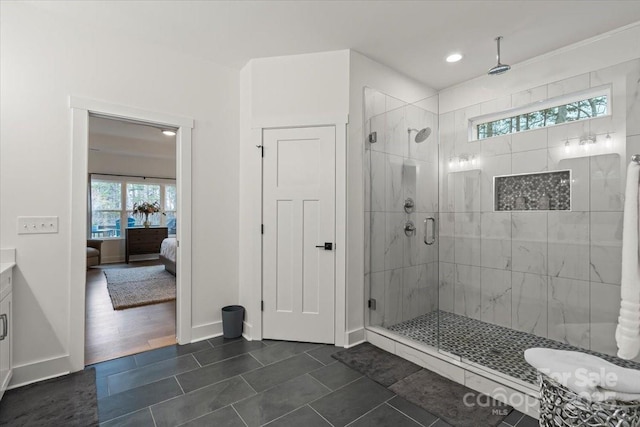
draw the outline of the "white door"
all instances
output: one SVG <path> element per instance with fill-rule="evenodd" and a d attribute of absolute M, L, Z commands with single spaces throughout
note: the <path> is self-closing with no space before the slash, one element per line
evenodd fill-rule
<path fill-rule="evenodd" d="M 264 157 L 263 162 L 263 334 L 263 338 L 325 343 L 334 343 L 335 241 L 335 127 L 315 127 L 265 130 L 263 136 Z M 331 244 L 331 248 L 325 249 L 325 243 Z"/>

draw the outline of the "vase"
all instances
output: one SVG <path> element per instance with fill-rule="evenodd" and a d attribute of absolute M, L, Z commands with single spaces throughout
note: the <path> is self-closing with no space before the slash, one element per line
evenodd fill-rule
<path fill-rule="evenodd" d="M 145 228 L 149 228 L 150 227 L 150 223 L 149 221 L 145 221 L 144 220 L 143 225 Z"/>

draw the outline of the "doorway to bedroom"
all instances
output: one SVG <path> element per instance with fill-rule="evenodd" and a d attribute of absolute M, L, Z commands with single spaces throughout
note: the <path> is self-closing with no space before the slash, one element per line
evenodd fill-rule
<path fill-rule="evenodd" d="M 88 138 L 87 257 L 85 306 L 85 365 L 96 363 L 166 346 L 176 344 L 176 245 L 178 193 L 176 183 L 176 142 L 175 129 L 146 123 L 90 114 Z"/>

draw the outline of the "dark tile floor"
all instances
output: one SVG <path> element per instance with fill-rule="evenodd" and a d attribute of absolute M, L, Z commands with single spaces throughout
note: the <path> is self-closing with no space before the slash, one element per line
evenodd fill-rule
<path fill-rule="evenodd" d="M 341 349 L 333 346 L 292 342 L 266 341 L 225 340 L 221 337 L 189 345 L 167 347 L 94 365 L 97 378 L 99 418 L 102 426 L 263 426 L 382 426 L 448 426 L 449 424 L 333 359 L 330 355 Z M 514 410 L 500 425 L 524 427 L 537 425 L 537 421 Z"/>

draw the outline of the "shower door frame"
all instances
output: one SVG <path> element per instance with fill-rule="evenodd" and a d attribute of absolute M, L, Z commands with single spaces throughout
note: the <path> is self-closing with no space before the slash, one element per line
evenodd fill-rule
<path fill-rule="evenodd" d="M 439 131 L 431 133 L 437 139 L 433 146 L 437 151 L 429 156 L 436 168 L 434 176 L 437 182 L 432 182 L 434 191 L 431 193 L 433 200 L 428 200 L 433 203 L 431 212 L 415 212 L 407 214 L 415 217 L 414 223 L 416 230 L 413 238 L 419 239 L 421 245 L 425 244 L 427 236 L 427 226 L 434 231 L 433 239 L 436 244 L 434 257 L 430 262 L 425 253 L 421 260 L 429 269 L 429 266 L 435 266 L 435 274 L 429 275 L 427 270 L 427 280 L 432 279 L 428 285 L 434 288 L 433 296 L 435 303 L 431 312 L 435 311 L 437 313 L 439 306 L 439 220 L 440 164 L 439 141 Z M 371 242 L 372 228 L 373 204 L 373 191 L 372 166 L 371 153 L 378 150 L 372 150 L 368 147 L 369 141 L 369 135 L 371 130 L 370 121 L 373 116 L 367 109 L 367 91 L 374 91 L 383 96 L 393 98 L 402 103 L 401 109 L 409 106 L 413 106 L 422 110 L 433 116 L 434 124 L 439 128 L 439 114 L 416 105 L 419 101 L 415 103 L 411 103 L 399 100 L 376 89 L 365 86 L 363 89 L 363 152 L 362 157 L 365 163 L 364 172 L 370 176 L 364 176 L 364 185 L 370 187 L 364 189 L 366 195 L 369 190 L 369 195 L 368 206 L 366 206 L 367 201 L 365 199 L 365 238 Z M 384 326 L 380 325 L 373 325 L 371 322 L 371 312 L 379 302 L 372 298 L 372 278 L 373 274 L 372 267 L 372 244 L 367 245 L 365 241 L 364 253 L 369 260 L 368 264 L 369 268 L 365 268 L 364 278 L 365 284 L 365 328 L 377 334 L 388 336 L 390 339 L 411 341 L 391 331 Z M 436 343 L 434 346 L 423 342 L 414 342 L 427 347 L 437 352 L 439 351 L 439 328 L 436 329 Z M 407 156 L 403 160 L 403 171 L 406 164 L 418 159 L 409 157 L 410 148 L 407 148 Z M 407 122 L 406 116 L 403 112 L 403 124 L 407 125 L 402 127 L 408 130 L 412 127 Z M 409 147 L 411 143 L 412 132 L 408 132 L 406 140 Z M 427 224 L 429 218 L 433 218 L 434 222 L 433 226 Z M 384 114 L 391 110 L 387 110 L 386 105 Z M 415 191 L 417 194 L 417 187 Z"/>

